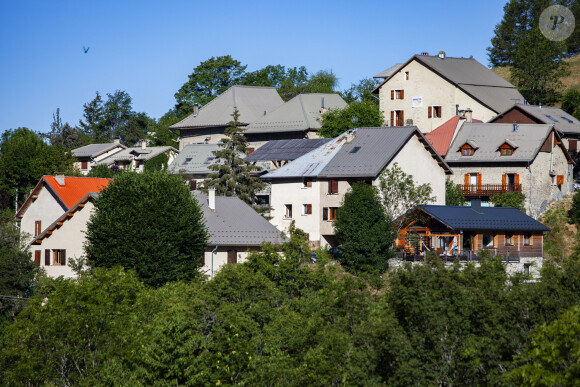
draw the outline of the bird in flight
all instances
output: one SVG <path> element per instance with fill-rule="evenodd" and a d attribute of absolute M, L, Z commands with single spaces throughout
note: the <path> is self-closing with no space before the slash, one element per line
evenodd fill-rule
<path fill-rule="evenodd" d="M 91 48 L 89 47 L 85 48 L 85 46 L 83 46 L 83 49 L 85 54 L 88 53 L 89 49 Z"/>

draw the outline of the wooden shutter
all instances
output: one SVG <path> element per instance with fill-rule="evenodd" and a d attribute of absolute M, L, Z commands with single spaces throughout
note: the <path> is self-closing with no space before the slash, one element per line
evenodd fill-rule
<path fill-rule="evenodd" d="M 403 100 L 404 98 L 404 90 L 400 90 L 400 99 Z"/>
<path fill-rule="evenodd" d="M 393 90 L 391 90 L 391 100 L 394 100 L 395 91 Z"/>
<path fill-rule="evenodd" d="M 569 140 L 569 145 L 568 150 L 571 152 L 577 152 L 577 140 Z"/>
<path fill-rule="evenodd" d="M 467 172 L 464 177 L 464 185 L 467 186 L 469 185 L 469 175 Z"/>
<path fill-rule="evenodd" d="M 197 189 L 197 181 L 195 180 L 191 180 L 189 184 L 190 186 L 190 190 L 192 190 L 192 191 Z"/>
<path fill-rule="evenodd" d="M 88 169 L 88 162 L 86 161 L 82 161 L 81 164 L 81 169 L 84 170 Z"/>
<path fill-rule="evenodd" d="M 333 179 L 329 180 L 329 194 L 337 194 L 338 192 L 338 180 L 331 180 Z"/>
<path fill-rule="evenodd" d="M 312 214 L 312 204 L 306 204 L 306 214 Z"/>
<path fill-rule="evenodd" d="M 478 187 L 481 187 L 482 181 L 482 176 L 479 172 L 477 175 L 477 181 Z"/>
<path fill-rule="evenodd" d="M 560 185 L 564 184 L 564 175 L 557 175 L 557 184 Z"/>
<path fill-rule="evenodd" d="M 429 106 L 428 109 L 428 118 L 432 118 L 432 106 Z"/>
<path fill-rule="evenodd" d="M 390 123 L 391 126 L 395 126 L 395 120 L 394 122 L 395 112 L 393 111 L 391 111 L 391 115 L 389 116 L 391 116 Z"/>
<path fill-rule="evenodd" d="M 237 251 L 235 250 L 228 250 L 227 253 L 227 263 L 229 264 L 233 264 L 237 263 Z"/>
<path fill-rule="evenodd" d="M 323 220 L 326 220 L 324 221 L 328 220 L 328 209 L 329 208 L 325 207 L 323 209 Z"/>
<path fill-rule="evenodd" d="M 66 266 L 66 249 L 61 249 L 60 252 L 61 256 L 61 260 L 60 261 L 61 265 Z"/>
<path fill-rule="evenodd" d="M 50 253 L 51 253 L 50 249 L 45 249 L 45 265 L 48 266 L 50 265 Z"/>
<path fill-rule="evenodd" d="M 404 126 L 405 124 L 404 115 L 404 111 L 401 110 L 400 113 L 400 125 L 398 126 Z"/>
<path fill-rule="evenodd" d="M 516 187 L 520 184 L 519 179 L 519 174 L 515 174 L 515 176 L 514 183 Z"/>
<path fill-rule="evenodd" d="M 40 266 L 41 256 L 41 252 L 40 250 L 36 250 L 35 252 L 35 256 L 34 261 L 35 265 Z"/>
<path fill-rule="evenodd" d="M 312 182 L 311 180 L 307 180 L 306 183 L 306 187 L 310 187 L 308 188 L 312 187 Z"/>
<path fill-rule="evenodd" d="M 442 117 L 442 106 L 439 106 L 439 113 L 438 117 Z"/>
<path fill-rule="evenodd" d="M 507 180 L 507 176 L 508 175 L 504 174 L 502 176 L 502 186 L 504 190 L 506 188 Z"/>

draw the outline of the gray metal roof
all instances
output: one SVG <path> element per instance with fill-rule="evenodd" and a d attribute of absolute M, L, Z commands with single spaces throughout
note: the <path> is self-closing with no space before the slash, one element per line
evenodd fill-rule
<path fill-rule="evenodd" d="M 236 85 L 231 87 L 223 93 L 202 107 L 196 116 L 192 114 L 181 121 L 171 126 L 170 129 L 190 129 L 219 126 L 227 126 L 232 119 L 232 114 L 236 106 L 240 114 L 239 122 L 246 125 L 254 121 L 277 108 L 284 103 L 275 88 L 271 87 L 245 86 Z"/>
<path fill-rule="evenodd" d="M 450 146 L 447 154 L 445 160 L 449 163 L 492 162 L 525 162 L 532 161 L 536 156 L 547 137 L 552 129 L 552 125 L 534 124 L 518 124 L 518 130 L 514 132 L 514 124 L 485 123 L 468 123 L 464 122 Z M 519 147 L 513 151 L 513 155 L 509 156 L 501 156 L 499 149 L 507 140 Z M 472 156 L 462 156 L 460 149 L 463 145 L 470 142 L 477 144 L 478 148 Z"/>
<path fill-rule="evenodd" d="M 208 208 L 208 196 L 197 193 L 192 193 L 196 198 L 201 206 L 206 221 L 206 225 L 210 234 L 209 245 L 230 246 L 258 246 L 265 242 L 270 242 L 276 244 L 283 242 L 280 231 L 243 201 L 236 197 L 232 197 L 216 196 L 215 212 Z"/>
<path fill-rule="evenodd" d="M 140 147 L 135 147 L 127 148 L 108 157 L 100 161 L 99 160 L 99 164 L 110 164 L 116 161 L 126 161 L 131 160 L 134 158 L 138 160 L 146 161 L 158 155 L 166 152 L 171 150 L 177 153 L 179 152 L 176 149 L 170 146 L 159 146 L 155 147 L 146 147 L 144 150 Z"/>
<path fill-rule="evenodd" d="M 525 100 L 516 88 L 488 86 L 472 85 L 458 84 L 458 87 L 462 89 L 495 112 L 500 112 L 504 110 L 515 103 L 523 103 Z"/>
<path fill-rule="evenodd" d="M 217 144 L 189 144 L 183 148 L 179 154 L 168 167 L 168 172 L 176 174 L 181 173 L 209 174 L 211 171 L 208 166 L 214 162 L 213 158 L 214 156 L 213 152 L 219 150 L 220 146 Z"/>
<path fill-rule="evenodd" d="M 318 130 L 321 126 L 321 116 L 324 109 L 344 109 L 347 105 L 340 95 L 332 93 L 312 93 L 310 94 L 301 94 L 293 98 L 275 110 L 262 117 L 259 118 L 246 127 L 245 134 L 280 132 L 291 132 L 311 130 Z"/>
<path fill-rule="evenodd" d="M 506 113 L 514 109 L 519 109 L 532 116 L 542 123 L 553 125 L 556 130 L 562 133 L 569 134 L 580 134 L 580 121 L 576 118 L 557 107 L 520 104 L 516 104 L 506 111 L 489 121 L 492 122 Z"/>
<path fill-rule="evenodd" d="M 324 144 L 328 143 L 332 139 L 323 138 L 318 139 L 301 139 L 279 140 L 273 140 L 268 142 L 259 148 L 247 157 L 245 159 L 252 162 L 259 161 L 279 161 L 294 160 L 315 149 Z"/>
<path fill-rule="evenodd" d="M 263 176 L 263 178 L 328 177 L 376 177 L 388 164 L 413 135 L 417 136 L 445 170 L 450 174 L 450 169 L 415 126 L 408 127 L 393 127 L 359 128 L 355 130 L 354 138 L 349 142 L 347 132 L 327 143 L 282 167 Z"/>
<path fill-rule="evenodd" d="M 454 230 L 473 230 L 506 231 L 550 231 L 550 229 L 541 223 L 515 208 L 511 207 L 481 207 L 481 212 L 476 211 L 472 207 L 458 206 L 426 205 L 419 207 L 420 209 Z"/>
<path fill-rule="evenodd" d="M 403 64 L 404 63 L 396 63 L 396 64 L 381 72 L 373 77 L 374 78 L 387 78 L 396 73 Z"/>
<path fill-rule="evenodd" d="M 120 151 L 127 148 L 123 145 L 118 143 L 107 143 L 103 144 L 92 144 L 88 145 L 72 150 L 73 155 L 76 157 L 96 157 L 100 155 L 116 148 L 119 148 L 119 152 Z"/>

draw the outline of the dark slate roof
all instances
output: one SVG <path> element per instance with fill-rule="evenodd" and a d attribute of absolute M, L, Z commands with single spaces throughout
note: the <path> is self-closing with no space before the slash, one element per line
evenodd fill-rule
<path fill-rule="evenodd" d="M 580 134 L 580 121 L 576 118 L 557 107 L 532 105 L 516 104 L 506 111 L 491 119 L 490 122 L 494 122 L 509 112 L 515 109 L 518 109 L 530 115 L 540 122 L 546 124 L 553 125 L 557 131 L 567 134 Z"/>
<path fill-rule="evenodd" d="M 218 144 L 189 144 L 183 148 L 179 154 L 168 167 L 168 172 L 176 174 L 183 173 L 208 174 L 212 171 L 208 168 L 215 160 L 211 158 L 216 156 L 212 152 L 217 151 L 221 148 Z"/>
<path fill-rule="evenodd" d="M 208 206 L 208 196 L 197 193 L 192 193 L 196 198 L 201 206 L 210 236 L 208 243 L 209 245 L 230 246 L 259 246 L 264 242 L 270 242 L 274 244 L 279 244 L 284 241 L 281 236 L 280 231 L 239 198 L 233 197 L 216 196 L 216 207 L 214 212 Z"/>
<path fill-rule="evenodd" d="M 301 139 L 279 140 L 273 140 L 268 142 L 259 148 L 247 157 L 246 160 L 253 162 L 258 161 L 279 161 L 294 160 L 328 142 L 332 139 L 321 138 L 319 139 Z"/>
<path fill-rule="evenodd" d="M 476 211 L 472 207 L 460 206 L 425 205 L 418 208 L 442 223 L 455 230 L 475 230 L 506 231 L 551 231 L 548 227 L 515 208 L 511 207 L 481 207 L 481 212 Z"/>
<path fill-rule="evenodd" d="M 73 155 L 76 157 L 96 157 L 100 155 L 116 148 L 120 151 L 126 148 L 124 145 L 117 143 L 105 143 L 103 144 L 92 144 L 88 145 L 72 150 Z"/>

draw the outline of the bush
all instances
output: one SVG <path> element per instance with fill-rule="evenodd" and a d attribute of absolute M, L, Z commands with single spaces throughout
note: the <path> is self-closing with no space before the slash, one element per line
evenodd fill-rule
<path fill-rule="evenodd" d="M 523 212 L 525 212 L 524 206 L 525 202 L 525 194 L 518 192 L 507 192 L 500 195 L 495 195 L 490 197 L 490 201 L 494 204 L 495 207 L 514 207 Z"/>
<path fill-rule="evenodd" d="M 573 196 L 572 202 L 572 206 L 568 213 L 569 221 L 572 224 L 579 224 L 580 222 L 580 191 L 577 191 Z"/>
<path fill-rule="evenodd" d="M 465 205 L 466 200 L 461 189 L 447 177 L 446 184 L 446 192 L 445 203 L 446 205 L 461 206 Z"/>

